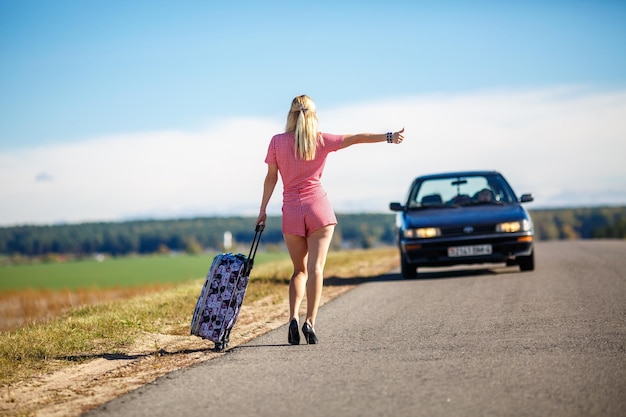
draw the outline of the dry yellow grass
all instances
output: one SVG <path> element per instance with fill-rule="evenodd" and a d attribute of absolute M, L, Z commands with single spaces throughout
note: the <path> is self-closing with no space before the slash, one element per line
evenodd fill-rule
<path fill-rule="evenodd" d="M 86 288 L 59 290 L 45 289 L 37 289 L 11 290 L 0 293 L 0 331 L 8 331 L 17 329 L 29 324 L 45 322 L 61 315 L 70 309 L 88 305 L 94 305 L 132 297 L 165 290 L 173 287 L 174 285 L 156 284 L 147 286 L 120 288 Z"/>

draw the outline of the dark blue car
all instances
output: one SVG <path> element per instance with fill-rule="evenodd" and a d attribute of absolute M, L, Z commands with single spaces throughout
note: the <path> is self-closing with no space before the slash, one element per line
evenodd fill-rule
<path fill-rule="evenodd" d="M 534 201 L 531 194 L 524 194 L 518 199 L 511 187 L 500 173 L 493 171 L 466 171 L 422 176 L 414 179 L 404 203 L 390 203 L 390 210 L 397 212 L 398 244 L 400 250 L 402 275 L 406 278 L 416 278 L 418 267 L 486 263 L 505 263 L 518 266 L 523 271 L 534 270 L 533 224 L 530 216 L 521 203 Z"/>

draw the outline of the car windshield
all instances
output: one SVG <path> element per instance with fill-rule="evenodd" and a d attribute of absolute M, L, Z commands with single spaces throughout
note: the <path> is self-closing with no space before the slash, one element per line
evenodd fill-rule
<path fill-rule="evenodd" d="M 408 208 L 442 208 L 474 205 L 501 204 L 516 202 L 516 198 L 511 188 L 501 175 L 494 174 L 459 176 L 429 178 L 416 182 L 409 196 Z"/>

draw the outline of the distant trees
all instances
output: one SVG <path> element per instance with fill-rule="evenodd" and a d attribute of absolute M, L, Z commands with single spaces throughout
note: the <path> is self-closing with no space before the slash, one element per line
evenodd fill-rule
<path fill-rule="evenodd" d="M 203 248 L 221 248 L 224 230 L 232 231 L 235 240 L 248 241 L 253 236 L 253 219 L 233 218 L 188 219 L 176 220 L 153 220 L 110 223 L 90 223 L 71 225 L 39 226 L 23 226 L 0 229 L 0 253 L 9 254 L 17 253 L 32 256 L 48 253 L 69 253 L 80 254 L 107 253 L 115 256 L 136 253 L 142 254 L 169 251 L 183 251 L 196 253 Z M 248 226 L 252 231 L 248 231 L 244 226 Z"/>
<path fill-rule="evenodd" d="M 624 223 L 626 222 L 626 207 L 595 207 L 590 208 L 544 209 L 531 211 L 537 239 L 542 240 L 589 239 L 594 238 L 626 238 Z"/>
<path fill-rule="evenodd" d="M 254 233 L 254 217 L 214 217 L 187 219 L 131 221 L 127 222 L 42 226 L 21 226 L 0 228 L 0 254 L 15 256 L 40 257 L 51 254 L 70 254 L 85 256 L 100 253 L 118 256 L 134 253 L 141 254 L 176 252 L 198 253 L 204 250 L 222 251 L 225 231 L 231 232 L 234 246 L 250 244 Z M 538 210 L 531 211 L 537 240 L 608 238 L 626 238 L 626 207 L 598 207 L 562 209 Z M 338 214 L 338 224 L 333 241 L 333 248 L 369 248 L 381 245 L 395 245 L 394 213 L 384 214 Z M 280 217 L 269 217 L 262 241 L 266 247 L 283 243 Z"/>
<path fill-rule="evenodd" d="M 613 238 L 626 239 L 626 218 L 621 218 L 613 224 L 598 228 L 593 233 L 593 238 Z"/>
<path fill-rule="evenodd" d="M 116 256 L 134 253 L 141 254 L 176 252 L 199 253 L 206 249 L 219 251 L 223 249 L 224 232 L 230 232 L 234 244 L 249 244 L 254 234 L 254 218 L 236 217 L 205 218 L 166 220 L 153 220 L 107 223 L 90 223 L 70 225 L 38 226 L 23 226 L 0 228 L 0 254 L 10 255 L 39 256 L 51 253 L 71 253 L 77 255 L 90 255 L 96 253 L 104 253 Z M 394 244 L 393 214 L 357 214 L 355 215 L 338 215 L 340 223 L 333 244 L 337 247 L 370 247 L 382 244 Z M 264 245 L 282 244 L 281 218 L 277 217 L 269 217 L 263 236 Z"/>

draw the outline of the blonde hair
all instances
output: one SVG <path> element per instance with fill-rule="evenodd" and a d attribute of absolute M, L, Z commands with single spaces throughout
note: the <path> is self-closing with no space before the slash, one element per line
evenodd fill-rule
<path fill-rule="evenodd" d="M 287 117 L 286 132 L 294 132 L 295 140 L 295 157 L 304 160 L 314 160 L 318 141 L 323 144 L 321 135 L 318 131 L 318 122 L 315 104 L 311 98 L 305 95 L 300 95 L 293 99 L 290 110 Z"/>

